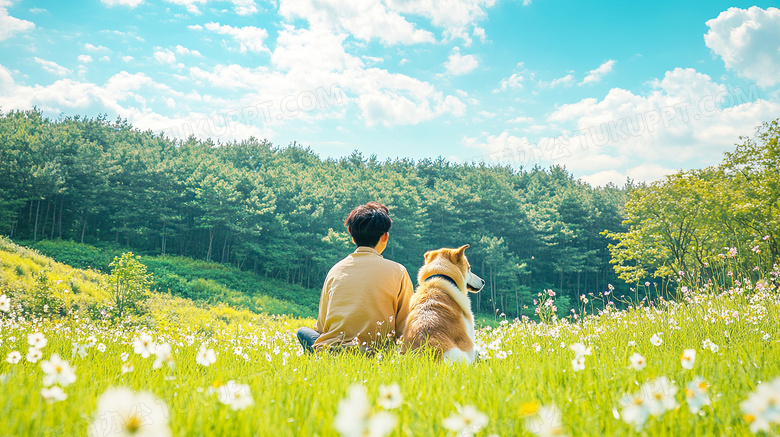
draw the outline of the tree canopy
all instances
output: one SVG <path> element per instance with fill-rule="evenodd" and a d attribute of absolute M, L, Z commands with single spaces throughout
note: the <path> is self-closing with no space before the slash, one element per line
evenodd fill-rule
<path fill-rule="evenodd" d="M 473 298 L 476 310 L 487 313 L 501 311 L 512 317 L 521 315 L 539 290 L 551 288 L 576 302 L 580 293 L 605 290 L 618 279 L 610 265 L 609 238 L 601 233 L 606 230 L 616 235 L 624 231 L 623 208 L 629 186 L 594 188 L 577 180 L 562 167 L 522 169 L 476 163 L 454 163 L 441 159 L 379 161 L 356 152 L 342 159 L 322 159 L 309 149 L 295 144 L 282 148 L 254 138 L 238 142 L 218 143 L 197 140 L 175 141 L 148 131 L 139 131 L 120 119 L 112 123 L 104 117 L 47 119 L 37 110 L 0 113 L 0 231 L 16 239 L 39 240 L 60 238 L 89 243 L 111 242 L 142 254 L 172 254 L 225 263 L 317 290 L 330 267 L 353 250 L 342 221 L 353 207 L 371 200 L 387 204 L 394 222 L 386 256 L 406 266 L 414 279 L 427 250 L 471 244 L 469 258 L 475 272 L 488 280 L 489 287 Z M 749 222 L 758 211 L 746 208 L 742 220 Z"/>

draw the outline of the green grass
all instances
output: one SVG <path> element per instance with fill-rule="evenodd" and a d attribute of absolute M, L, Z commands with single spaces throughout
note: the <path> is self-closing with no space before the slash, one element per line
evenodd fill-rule
<path fill-rule="evenodd" d="M 224 304 L 258 313 L 275 314 L 284 314 L 300 317 L 316 317 L 319 300 L 319 291 L 305 288 L 238 269 L 229 265 L 175 256 L 158 256 L 142 255 L 141 261 L 153 275 L 153 290 L 162 293 L 167 293 L 192 300 L 202 305 Z M 55 240 L 45 240 L 37 242 L 24 242 L 31 247 L 43 254 L 51 257 L 64 264 L 80 269 L 94 270 L 105 273 L 110 273 L 109 265 L 115 256 L 121 256 L 122 249 L 114 245 L 99 247 L 69 241 Z"/>
<path fill-rule="evenodd" d="M 780 303 L 776 287 L 751 288 L 731 289 L 719 294 L 694 293 L 689 303 L 660 302 L 651 307 L 602 311 L 574 324 L 566 320 L 543 324 L 525 320 L 480 329 L 477 334 L 486 347 L 481 360 L 471 366 L 442 364 L 425 354 L 401 355 L 394 349 L 372 358 L 350 353 L 303 355 L 293 333 L 299 326 L 312 324 L 314 320 L 266 316 L 227 307 L 198 308 L 189 301 L 161 296 L 148 303 L 150 317 L 114 325 L 79 312 L 65 317 L 20 319 L 19 314 L 0 312 L 0 412 L 3 424 L 0 436 L 35 435 L 85 435 L 95 416 L 99 395 L 112 386 L 150 392 L 166 407 L 169 428 L 175 436 L 263 436 L 338 435 L 334 427 L 340 404 L 354 383 L 365 387 L 373 413 L 383 410 L 376 404 L 380 385 L 399 384 L 404 404 L 389 412 L 398 419 L 389 436 L 455 435 L 445 429 L 442 422 L 461 406 L 471 405 L 488 416 L 488 423 L 477 435 L 530 435 L 521 411 L 529 405 L 554 405 L 561 409 L 560 428 L 568 435 L 751 435 L 739 406 L 760 383 L 780 377 Z M 663 375 L 678 388 L 676 399 L 679 407 L 649 420 L 640 433 L 613 414 L 623 412 L 619 401 L 625 394 L 637 392 L 640 384 Z M 64 389 L 69 398 L 49 405 L 41 397 L 43 373 L 40 364 L 26 362 L 27 336 L 34 332 L 43 332 L 49 342 L 43 349 L 44 360 L 56 352 L 76 368 L 77 381 Z M 142 329 L 151 334 L 155 342 L 171 344 L 175 368 L 153 369 L 154 356 L 145 359 L 133 352 L 132 341 Z M 242 411 L 233 411 L 208 390 L 232 380 L 249 386 L 254 405 Z M 692 414 L 686 406 L 685 387 L 696 375 L 708 382 L 712 405 L 703 407 L 702 414 Z M 593 347 L 582 371 L 573 372 L 571 344 L 578 342 Z M 204 341 L 217 352 L 216 362 L 207 368 L 196 363 L 195 355 Z M 93 345 L 84 357 L 72 355 L 72 343 L 83 344 L 92 335 L 107 348 L 102 353 Z M 33 252 L 14 255 L 31 261 L 29 268 L 59 269 L 55 262 L 49 266 Z M 639 372 L 629 367 L 629 356 L 636 351 L 646 357 L 647 367 Z M 692 370 L 681 367 L 681 355 L 684 349 L 696 349 L 696 359 Z M 13 349 L 22 353 L 22 360 L 14 365 L 4 360 Z M 135 369 L 126 375 L 121 373 L 123 352 Z M 716 354 L 701 346 L 706 338 L 720 346 Z M 3 259 L 3 276 L 14 269 L 9 258 Z M 664 342 L 654 347 L 648 339 L 657 333 Z M 238 345 L 249 360 L 233 353 Z"/>

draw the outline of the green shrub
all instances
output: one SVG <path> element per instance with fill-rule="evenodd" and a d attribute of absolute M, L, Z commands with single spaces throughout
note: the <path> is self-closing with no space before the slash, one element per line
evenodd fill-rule
<path fill-rule="evenodd" d="M 25 293 L 15 293 L 15 297 L 23 307 L 26 313 L 39 317 L 50 317 L 53 315 L 66 315 L 65 303 L 60 291 L 56 290 L 49 277 L 46 271 L 41 271 L 37 276 L 35 280 L 35 285 Z"/>
<path fill-rule="evenodd" d="M 152 282 L 152 275 L 147 273 L 146 266 L 140 262 L 140 257 L 134 256 L 132 252 L 128 252 L 119 257 L 115 257 L 109 266 L 113 269 L 108 279 L 111 286 L 110 291 L 114 304 L 114 310 L 117 318 L 121 318 L 126 310 L 135 310 L 139 302 L 148 296 Z"/>
<path fill-rule="evenodd" d="M 110 262 L 118 253 L 113 250 L 108 250 L 70 241 L 56 240 L 44 240 L 35 243 L 29 246 L 54 259 L 58 262 L 82 269 L 93 269 L 108 273 L 110 267 Z"/>

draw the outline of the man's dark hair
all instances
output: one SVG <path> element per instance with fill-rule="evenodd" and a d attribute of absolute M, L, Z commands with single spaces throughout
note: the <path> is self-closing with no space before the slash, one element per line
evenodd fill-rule
<path fill-rule="evenodd" d="M 361 205 L 352 210 L 346 219 L 345 224 L 349 232 L 354 239 L 357 246 L 364 246 L 375 247 L 383 234 L 389 231 L 392 225 L 392 221 L 389 215 L 389 209 L 384 205 L 374 201 Z"/>

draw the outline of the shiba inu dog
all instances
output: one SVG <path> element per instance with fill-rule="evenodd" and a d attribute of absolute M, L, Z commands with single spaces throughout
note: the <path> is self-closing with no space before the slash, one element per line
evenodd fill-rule
<path fill-rule="evenodd" d="M 468 244 L 456 249 L 444 248 L 424 253 L 425 262 L 418 272 L 418 286 L 410 302 L 410 310 L 404 335 L 404 350 L 412 350 L 427 346 L 433 348 L 444 361 L 473 363 L 478 352 L 475 347 L 474 320 L 468 292 L 478 293 L 485 284 L 484 280 L 471 273 L 470 266 L 464 252 Z"/>

